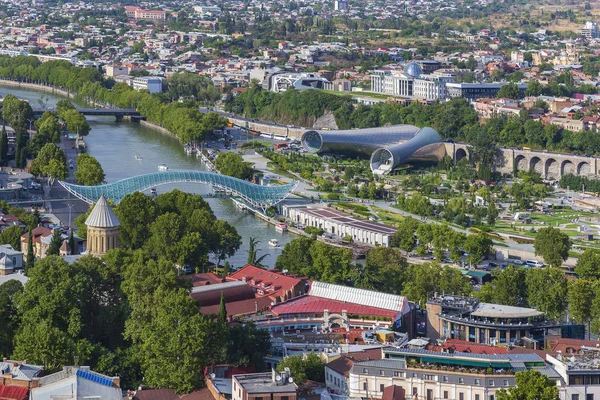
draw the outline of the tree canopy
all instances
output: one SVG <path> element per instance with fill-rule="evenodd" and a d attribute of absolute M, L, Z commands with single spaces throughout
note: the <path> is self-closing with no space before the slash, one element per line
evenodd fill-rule
<path fill-rule="evenodd" d="M 104 183 L 105 179 L 105 174 L 100 163 L 95 159 L 97 158 L 84 153 L 78 156 L 76 162 L 77 169 L 74 174 L 79 184 L 89 186 L 95 186 Z"/>

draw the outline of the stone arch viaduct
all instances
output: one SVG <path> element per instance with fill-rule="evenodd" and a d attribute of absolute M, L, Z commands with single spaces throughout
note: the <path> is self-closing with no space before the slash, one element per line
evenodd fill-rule
<path fill-rule="evenodd" d="M 583 176 L 594 177 L 600 175 L 600 158 L 580 155 L 533 150 L 529 150 L 506 148 L 498 148 L 503 156 L 496 167 L 497 170 L 503 173 L 512 173 L 516 170 L 523 171 L 534 171 L 541 175 L 543 179 L 556 180 L 566 174 L 571 174 Z M 455 162 L 470 155 L 470 145 L 462 143 L 451 143 L 445 142 L 446 152 Z"/>

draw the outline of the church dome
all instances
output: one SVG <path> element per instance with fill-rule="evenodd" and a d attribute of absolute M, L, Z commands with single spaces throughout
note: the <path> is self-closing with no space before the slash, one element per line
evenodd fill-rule
<path fill-rule="evenodd" d="M 85 222 L 86 226 L 101 228 L 111 228 L 120 226 L 120 222 L 112 209 L 106 200 L 103 193 L 96 203 L 93 209 Z"/>
<path fill-rule="evenodd" d="M 423 72 L 422 68 L 419 64 L 415 62 L 411 62 L 405 67 L 404 72 L 407 75 L 409 75 L 413 77 L 417 77 L 421 75 Z"/>

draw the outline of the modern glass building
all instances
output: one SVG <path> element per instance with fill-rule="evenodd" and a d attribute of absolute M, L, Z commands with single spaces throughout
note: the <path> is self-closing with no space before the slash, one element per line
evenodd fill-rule
<path fill-rule="evenodd" d="M 406 163 L 439 162 L 446 154 L 445 147 L 439 134 L 432 128 L 420 128 L 410 125 L 396 125 L 384 127 L 349 130 L 337 130 L 333 131 L 319 130 L 308 131 L 303 134 L 301 141 L 304 148 L 310 153 L 336 153 L 352 157 L 356 156 L 369 157 L 371 161 L 371 168 L 373 173 L 382 175 L 390 172 L 395 168 Z"/>

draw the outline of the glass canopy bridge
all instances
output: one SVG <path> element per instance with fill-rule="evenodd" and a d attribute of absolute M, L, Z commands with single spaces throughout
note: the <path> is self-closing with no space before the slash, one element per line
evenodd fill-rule
<path fill-rule="evenodd" d="M 283 185 L 265 186 L 259 185 L 240 179 L 212 172 L 167 170 L 158 172 L 140 175 L 128 178 L 111 183 L 95 186 L 85 186 L 59 181 L 60 185 L 76 197 L 90 204 L 95 203 L 103 193 L 107 199 L 111 199 L 118 204 L 126 195 L 138 191 L 143 191 L 161 185 L 181 182 L 210 184 L 218 188 L 230 191 L 250 205 L 264 211 L 269 207 L 277 204 L 289 196 L 299 183 L 296 181 Z"/>

